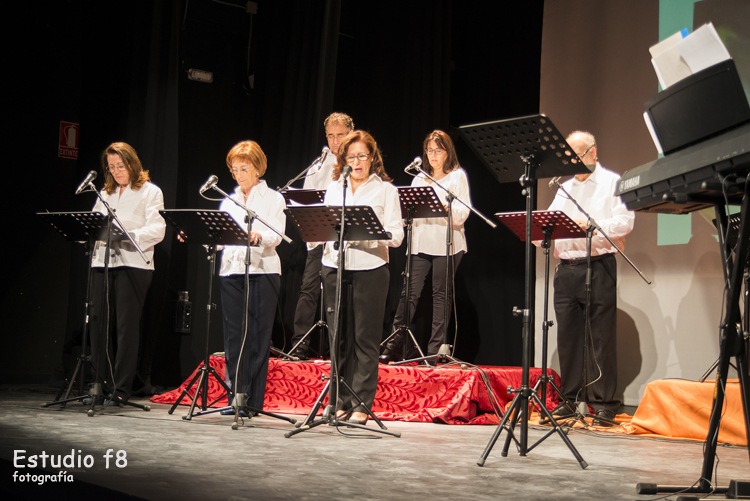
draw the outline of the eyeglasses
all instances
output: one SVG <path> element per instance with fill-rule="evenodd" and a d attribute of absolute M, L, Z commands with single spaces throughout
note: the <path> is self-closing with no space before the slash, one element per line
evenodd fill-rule
<path fill-rule="evenodd" d="M 345 157 L 345 158 L 347 162 L 353 162 L 356 158 L 360 161 L 364 161 L 368 159 L 370 155 L 371 154 L 363 154 L 365 153 L 354 156 L 355 155 L 351 155 Z"/>
<path fill-rule="evenodd" d="M 596 145 L 593 145 L 587 149 L 583 154 L 579 155 L 578 155 L 581 159 L 587 155 L 590 151 L 592 149 L 596 147 Z"/>
<path fill-rule="evenodd" d="M 234 168 L 230 168 L 230 172 L 231 172 L 233 176 L 237 176 L 240 172 L 245 175 L 252 170 L 251 169 L 250 167 L 244 167 L 246 168 L 238 169 Z"/>
<path fill-rule="evenodd" d="M 332 140 L 337 139 L 335 140 L 341 141 L 345 138 L 347 134 L 341 133 L 339 134 L 327 134 L 326 137 L 328 140 Z"/>
<path fill-rule="evenodd" d="M 439 155 L 446 151 L 447 150 L 441 149 L 428 149 L 424 151 L 429 155 Z"/>
<path fill-rule="evenodd" d="M 117 166 L 108 166 L 108 170 L 111 172 L 118 171 L 122 171 L 126 169 L 126 166 L 124 165 L 119 165 Z"/>

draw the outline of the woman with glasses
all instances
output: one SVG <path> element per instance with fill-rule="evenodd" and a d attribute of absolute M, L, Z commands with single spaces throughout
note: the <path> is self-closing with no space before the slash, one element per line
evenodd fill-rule
<path fill-rule="evenodd" d="M 398 194 L 384 168 L 380 151 L 373 137 L 365 131 L 353 131 L 342 141 L 337 154 L 337 163 L 333 171 L 334 182 L 328 186 L 324 203 L 329 206 L 341 206 L 343 201 L 343 178 L 348 176 L 345 206 L 371 206 L 386 232 L 390 232 L 390 240 L 345 241 L 345 260 L 342 272 L 342 295 L 339 316 L 338 364 L 339 374 L 368 407 L 372 407 L 377 387 L 378 373 L 378 356 L 387 294 L 390 280 L 388 247 L 398 247 L 403 239 L 403 229 Z M 324 248 L 322 262 L 326 312 L 336 312 L 336 285 L 339 252 L 333 242 L 327 242 Z M 342 389 L 335 403 L 338 417 L 347 417 L 351 423 L 365 424 L 368 416 L 357 400 Z M 333 319 L 329 317 L 328 321 L 332 352 L 336 347 L 333 338 Z"/>
<path fill-rule="evenodd" d="M 98 366 L 104 380 L 112 382 L 113 397 L 106 401 L 106 405 L 117 405 L 129 399 L 137 368 L 142 310 L 154 271 L 154 248 L 164 237 L 166 225 L 158 210 L 164 210 L 163 194 L 161 190 L 149 180 L 149 172 L 144 170 L 135 150 L 125 142 L 116 142 L 108 146 L 101 154 L 101 163 L 105 181 L 101 194 L 102 199 L 114 210 L 117 217 L 147 258 L 147 261 L 127 239 L 111 240 L 108 267 L 108 292 L 105 300 L 101 300 L 104 286 L 104 270 L 106 254 L 106 242 L 97 242 L 92 259 L 92 293 L 93 311 L 91 325 L 92 359 L 98 364 L 101 359 L 109 361 Z M 116 332 L 116 357 L 112 366 L 109 353 L 113 351 L 113 344 L 100 339 L 101 332 L 106 330 L 106 321 Z M 92 209 L 103 214 L 108 214 L 104 205 L 99 198 Z M 104 342 L 100 359 L 99 349 L 100 341 Z M 108 306 L 102 311 L 103 303 Z"/>
<path fill-rule="evenodd" d="M 263 408 L 268 367 L 268 362 L 273 323 L 280 287 L 281 264 L 275 248 L 281 243 L 281 237 L 257 220 L 252 226 L 250 232 L 249 287 L 245 288 L 245 260 L 247 252 L 247 246 L 224 246 L 222 253 L 220 272 L 220 289 L 222 304 L 225 357 L 226 361 L 225 378 L 227 385 L 236 391 L 247 395 L 246 406 L 259 410 Z M 279 231 L 284 231 L 286 219 L 284 198 L 277 192 L 269 188 L 262 178 L 267 168 L 267 157 L 255 141 L 242 141 L 234 146 L 227 155 L 226 163 L 237 184 L 231 198 L 248 208 Z M 224 199 L 219 209 L 228 212 L 239 225 L 247 231 L 246 211 L 230 200 Z M 241 389 L 237 387 L 239 360 L 244 342 L 244 363 Z M 242 329 L 244 313 L 243 309 L 246 293 L 249 297 L 246 336 Z M 224 409 L 221 414 L 235 414 L 233 409 Z"/>
<path fill-rule="evenodd" d="M 433 315 L 431 333 L 427 348 L 427 355 L 436 355 L 442 343 L 445 326 L 446 282 L 448 280 L 448 323 L 450 319 L 453 290 L 453 277 L 462 257 L 467 250 L 464 224 L 470 212 L 466 206 L 458 202 L 452 204 L 452 248 L 447 252 L 446 239 L 448 228 L 448 217 L 414 219 L 413 223 L 410 292 L 410 319 L 404 319 L 405 283 L 394 321 L 394 330 L 403 324 L 410 325 L 428 273 L 432 268 Z M 459 165 L 452 139 L 444 131 L 436 130 L 427 135 L 423 143 L 423 159 L 424 171 L 462 200 L 470 204 L 469 186 L 466 173 Z M 388 341 L 380 360 L 384 363 L 401 360 L 402 354 L 403 330 Z M 421 173 L 412 180 L 411 186 L 434 186 L 431 180 Z M 433 187 L 447 211 L 447 193 L 441 187 Z M 450 260 L 449 276 L 446 278 L 446 259 Z"/>

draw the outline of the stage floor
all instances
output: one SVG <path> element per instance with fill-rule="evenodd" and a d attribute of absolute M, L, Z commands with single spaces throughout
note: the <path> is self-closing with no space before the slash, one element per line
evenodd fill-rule
<path fill-rule="evenodd" d="M 386 421 L 387 428 L 402 433 L 399 439 L 357 430 L 340 430 L 324 426 L 288 439 L 283 436 L 293 425 L 266 416 L 247 420 L 239 430 L 231 430 L 232 417 L 213 414 L 183 422 L 184 406 L 169 416 L 167 404 L 153 404 L 150 413 L 130 407 L 101 409 L 93 418 L 86 415 L 87 407 L 75 402 L 62 411 L 58 406 L 42 410 L 41 404 L 53 399 L 56 391 L 43 387 L 4 386 L 0 388 L 0 456 L 3 472 L 0 493 L 1 499 L 83 499 L 85 495 L 104 496 L 108 499 L 197 500 L 218 499 L 249 500 L 290 499 L 301 500 L 324 499 L 388 500 L 445 497 L 466 499 L 563 500 L 598 499 L 616 500 L 655 499 L 635 494 L 636 482 L 688 485 L 699 479 L 702 463 L 702 444 L 574 430 L 568 436 L 590 467 L 584 471 L 556 433 L 522 458 L 512 447 L 508 458 L 501 457 L 502 438 L 494 448 L 483 468 L 475 464 L 497 426 L 449 426 L 444 424 Z M 40 473 L 13 467 L 14 451 L 25 450 L 25 456 L 42 454 L 92 456 L 94 463 L 90 468 L 49 468 L 49 474 L 65 470 L 75 482 L 35 484 L 13 482 L 13 474 Z M 727 485 L 730 479 L 748 478 L 748 452 L 746 447 L 718 447 L 718 484 Z M 544 435 L 548 428 L 532 427 L 529 432 L 530 444 Z M 127 464 L 123 469 L 115 466 L 117 450 L 127 453 Z M 114 452 L 107 470 L 104 456 L 109 448 Z M 134 400 L 148 405 L 146 398 Z"/>

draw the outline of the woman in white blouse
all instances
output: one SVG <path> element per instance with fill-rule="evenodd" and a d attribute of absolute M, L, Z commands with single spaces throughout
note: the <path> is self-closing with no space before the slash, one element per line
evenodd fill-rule
<path fill-rule="evenodd" d="M 345 241 L 345 260 L 342 275 L 342 293 L 338 358 L 339 374 L 368 407 L 372 407 L 377 387 L 379 342 L 382 336 L 382 328 L 390 277 L 388 247 L 399 247 L 403 239 L 403 227 L 397 190 L 384 170 L 381 154 L 375 141 L 368 132 L 354 130 L 344 139 L 339 148 L 333 174 L 334 182 L 328 186 L 324 203 L 330 206 L 341 206 L 343 201 L 343 169 L 351 167 L 345 201 L 347 206 L 370 206 L 391 238 L 386 240 Z M 336 311 L 336 284 L 339 252 L 331 241 L 325 245 L 322 259 L 325 302 L 328 313 Z M 368 416 L 354 398 L 343 390 L 335 403 L 338 417 L 349 415 L 349 422 L 365 424 Z M 328 326 L 332 327 L 334 322 L 329 313 Z M 332 351 L 336 346 L 331 338 Z M 331 328 L 329 334 L 332 339 L 333 333 Z"/>
<path fill-rule="evenodd" d="M 452 249 L 447 253 L 446 240 L 448 224 L 447 217 L 415 219 L 413 225 L 410 291 L 410 317 L 405 324 L 410 325 L 428 273 L 432 268 L 433 317 L 431 333 L 427 348 L 427 355 L 435 355 L 443 342 L 443 337 L 445 318 L 444 306 L 446 301 L 446 256 L 450 257 L 451 270 L 447 280 L 451 281 L 448 288 L 448 321 L 450 321 L 453 285 L 452 280 L 456 270 L 464 254 L 467 250 L 464 224 L 470 212 L 468 208 L 460 203 L 452 203 Z M 466 173 L 459 165 L 452 139 L 444 132 L 436 129 L 426 137 L 423 144 L 423 159 L 424 170 L 438 182 L 468 204 L 470 204 L 469 186 Z M 380 360 L 384 363 L 401 360 L 402 352 L 403 333 L 399 333 L 388 342 Z M 404 323 L 405 282 L 394 321 L 394 330 Z M 430 186 L 434 183 L 423 174 L 418 174 L 412 181 L 411 186 Z M 446 191 L 439 187 L 433 187 L 447 211 Z"/>
<path fill-rule="evenodd" d="M 133 147 L 123 142 L 117 142 L 108 146 L 101 154 L 101 161 L 105 182 L 101 195 L 104 200 L 115 211 L 117 217 L 146 256 L 148 263 L 128 240 L 114 240 L 110 244 L 107 301 L 101 300 L 104 284 L 104 271 L 106 252 L 106 242 L 97 242 L 92 259 L 92 297 L 93 307 L 91 329 L 92 357 L 95 364 L 107 360 L 99 366 L 100 375 L 107 381 L 111 381 L 114 398 L 107 400 L 105 405 L 117 405 L 129 399 L 137 368 L 142 312 L 146 296 L 152 280 L 154 267 L 153 258 L 155 245 L 162 241 L 167 226 L 159 211 L 164 209 L 162 190 L 150 182 L 149 173 L 143 167 Z M 116 333 L 116 355 L 113 366 L 109 356 L 113 345 L 100 337 L 108 320 Z M 92 209 L 103 214 L 108 212 L 99 198 Z M 100 359 L 99 349 L 100 341 L 104 342 Z M 109 304 L 103 312 L 102 304 Z"/>
<path fill-rule="evenodd" d="M 225 356 L 226 362 L 225 379 L 230 388 L 247 395 L 246 405 L 259 410 L 263 408 L 268 367 L 268 362 L 273 323 L 280 287 L 281 264 L 276 249 L 282 238 L 263 224 L 256 221 L 252 226 L 250 234 L 251 242 L 249 271 L 247 336 L 244 345 L 244 368 L 241 380 L 242 388 L 236 388 L 240 353 L 245 336 L 242 330 L 244 298 L 246 293 L 245 282 L 245 266 L 246 246 L 224 246 L 222 253 L 220 272 L 220 287 L 222 306 Z M 264 180 L 260 179 L 267 170 L 267 158 L 258 144 L 252 141 L 241 141 L 230 150 L 226 159 L 227 166 L 238 185 L 231 197 L 253 211 L 261 218 L 277 229 L 283 231 L 286 219 L 284 198 L 277 192 L 269 188 Z M 227 211 L 240 226 L 247 231 L 246 211 L 230 200 L 225 199 L 220 206 L 220 210 Z M 233 409 L 225 409 L 221 414 L 235 414 Z"/>

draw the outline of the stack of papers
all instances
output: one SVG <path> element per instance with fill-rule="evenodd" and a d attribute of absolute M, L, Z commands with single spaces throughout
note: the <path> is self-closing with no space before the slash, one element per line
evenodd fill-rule
<path fill-rule="evenodd" d="M 649 49 L 652 56 L 652 63 L 663 91 L 684 78 L 730 58 L 729 54 L 712 23 L 708 23 L 695 30 L 692 34 L 687 35 L 687 29 L 678 32 Z"/>

